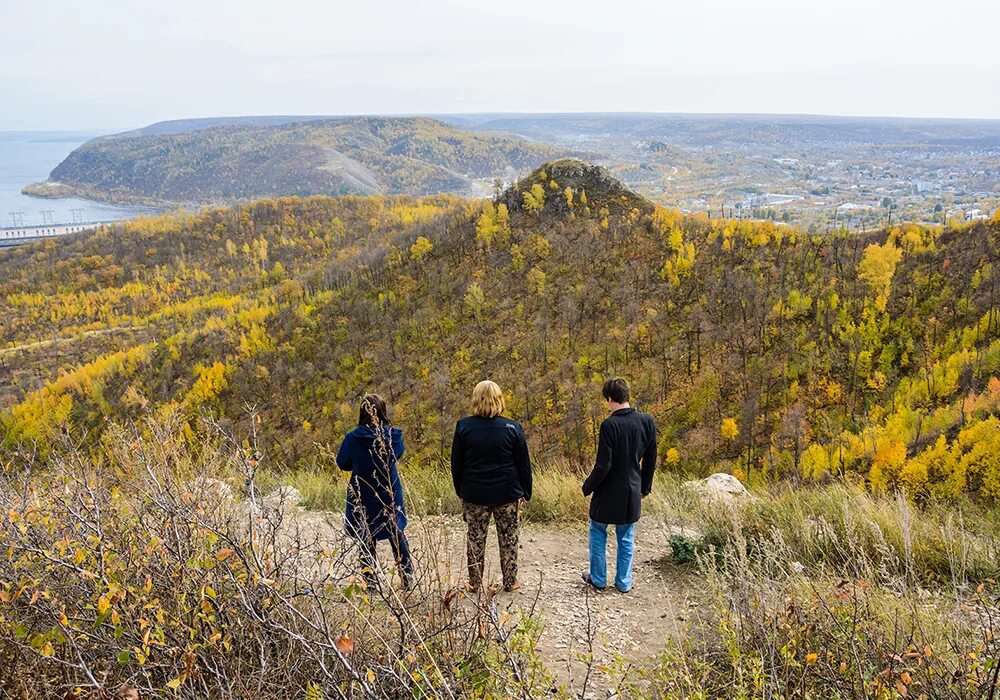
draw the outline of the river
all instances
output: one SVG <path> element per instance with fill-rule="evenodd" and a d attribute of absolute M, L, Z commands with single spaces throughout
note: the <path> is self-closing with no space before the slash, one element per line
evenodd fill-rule
<path fill-rule="evenodd" d="M 131 218 L 148 210 L 140 208 L 115 206 L 76 198 L 58 199 L 41 199 L 21 194 L 21 188 L 30 183 L 44 181 L 54 167 L 78 146 L 91 138 L 101 135 L 101 132 L 27 131 L 0 131 L 0 227 L 31 226 L 49 223 L 58 224 L 92 221 L 107 221 Z"/>

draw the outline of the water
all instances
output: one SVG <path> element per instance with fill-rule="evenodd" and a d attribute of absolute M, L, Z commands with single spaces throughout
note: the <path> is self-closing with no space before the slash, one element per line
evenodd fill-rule
<path fill-rule="evenodd" d="M 93 132 L 20 132 L 0 131 L 0 227 L 41 225 L 45 223 L 64 224 L 80 221 L 108 221 L 130 218 L 149 210 L 133 207 L 119 207 L 76 198 L 60 199 L 41 199 L 21 194 L 21 188 L 27 184 L 44 181 L 54 167 L 79 145 L 101 133 Z M 9 212 L 23 212 L 23 221 L 16 221 Z M 47 210 L 52 210 L 52 218 L 47 222 L 43 213 Z"/>

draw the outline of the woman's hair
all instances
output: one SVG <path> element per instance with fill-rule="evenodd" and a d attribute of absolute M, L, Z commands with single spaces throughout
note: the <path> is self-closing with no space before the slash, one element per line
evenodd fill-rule
<path fill-rule="evenodd" d="M 387 407 L 385 401 L 377 394 L 366 394 L 362 399 L 360 404 L 358 425 L 371 427 L 391 425 L 387 413 Z"/>
<path fill-rule="evenodd" d="M 499 386 L 492 381 L 486 380 L 478 383 L 474 389 L 472 396 L 472 411 L 473 415 L 486 418 L 494 417 L 502 414 L 506 408 L 502 392 Z"/>

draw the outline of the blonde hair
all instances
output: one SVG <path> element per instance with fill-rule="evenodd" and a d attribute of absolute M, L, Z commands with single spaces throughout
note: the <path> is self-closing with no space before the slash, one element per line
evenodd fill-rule
<path fill-rule="evenodd" d="M 505 409 L 505 404 L 502 392 L 499 386 L 493 381 L 486 380 L 478 383 L 473 390 L 472 399 L 472 412 L 475 416 L 489 418 L 501 415 Z"/>

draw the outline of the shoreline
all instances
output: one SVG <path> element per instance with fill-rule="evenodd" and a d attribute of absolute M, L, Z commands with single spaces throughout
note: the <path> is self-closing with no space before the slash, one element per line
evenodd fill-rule
<path fill-rule="evenodd" d="M 177 208 L 199 206 L 205 206 L 190 202 L 171 202 L 128 197 L 116 197 L 111 194 L 98 190 L 80 187 L 62 182 L 46 180 L 42 182 L 32 183 L 22 186 L 20 194 L 36 199 L 45 200 L 79 199 L 88 201 L 99 205 L 141 209 L 152 211 L 164 211 Z"/>

